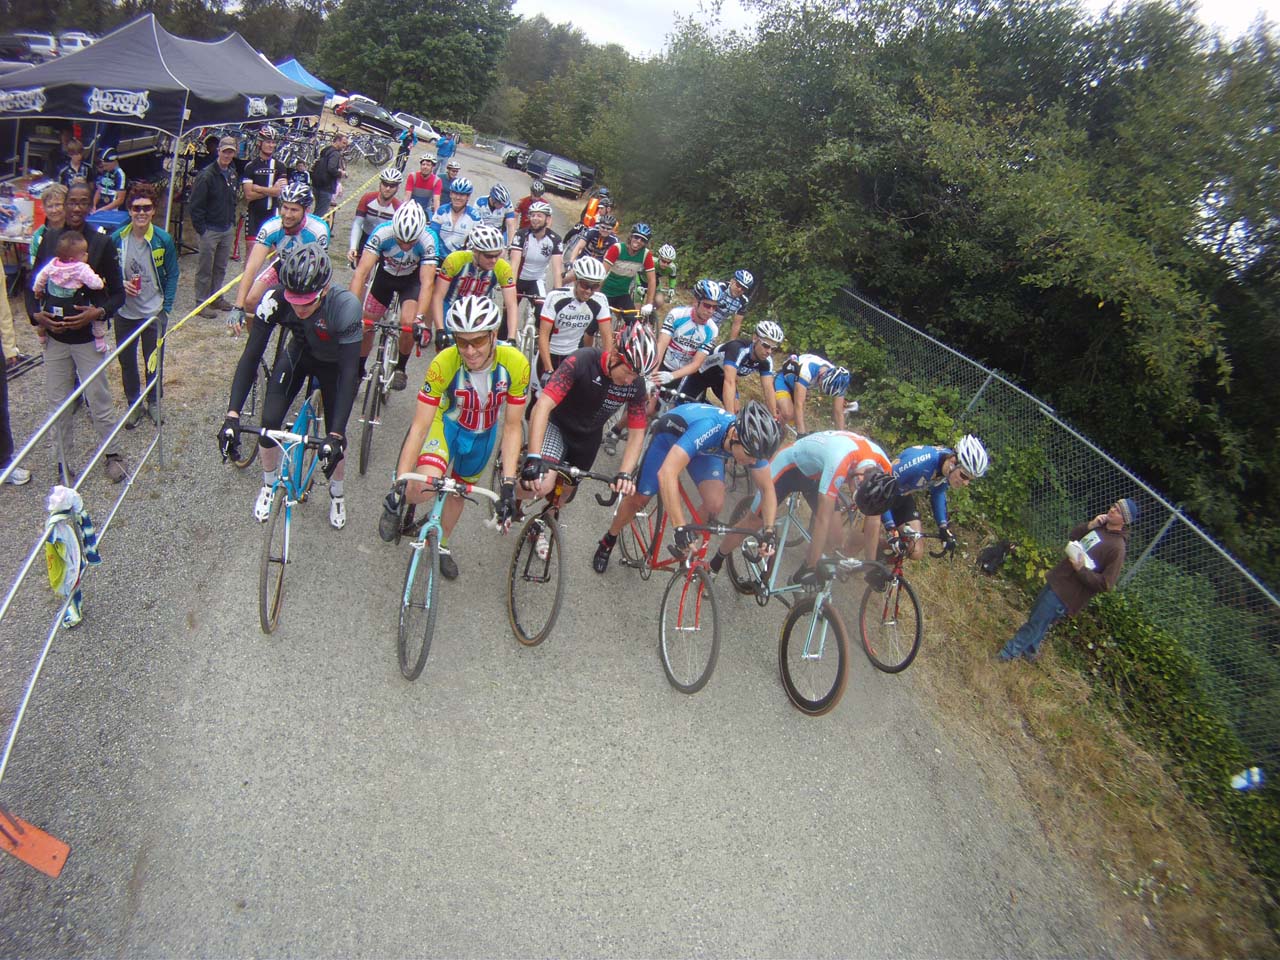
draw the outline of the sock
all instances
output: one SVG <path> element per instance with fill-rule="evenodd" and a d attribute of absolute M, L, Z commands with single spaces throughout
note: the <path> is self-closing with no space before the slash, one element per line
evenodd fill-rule
<path fill-rule="evenodd" d="M 334 479 L 329 480 L 329 490 L 331 498 L 341 498 L 344 494 L 344 480 Z"/>
<path fill-rule="evenodd" d="M 405 353 L 400 355 L 397 362 L 397 370 L 401 372 L 406 372 L 407 364 L 409 360 L 409 353 Z"/>
<path fill-rule="evenodd" d="M 609 533 L 606 533 L 599 544 L 609 550 L 612 550 L 615 545 L 617 540 L 617 536 Z"/>
<path fill-rule="evenodd" d="M 719 573 L 728 555 L 718 550 L 709 563 L 712 572 Z"/>
<path fill-rule="evenodd" d="M 278 480 L 280 476 L 280 471 L 278 468 L 274 471 L 270 472 L 263 470 L 263 482 L 264 486 L 273 486 Z"/>

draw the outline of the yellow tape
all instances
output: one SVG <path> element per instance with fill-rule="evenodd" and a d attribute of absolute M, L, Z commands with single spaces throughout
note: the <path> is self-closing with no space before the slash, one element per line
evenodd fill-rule
<path fill-rule="evenodd" d="M 169 335 L 173 334 L 189 320 L 214 302 L 218 297 L 227 292 L 243 278 L 244 272 L 242 271 L 225 284 L 168 329 L 165 334 L 158 339 L 155 350 L 147 357 L 146 366 L 148 373 L 153 373 L 157 370 L 159 353 Z M 336 212 L 343 207 L 363 194 L 364 190 L 380 177 L 380 171 L 368 179 L 339 204 L 326 213 L 322 218 L 328 221 L 332 232 Z M 267 265 L 276 261 L 272 259 Z M 246 248 L 246 263 L 248 255 Z"/>

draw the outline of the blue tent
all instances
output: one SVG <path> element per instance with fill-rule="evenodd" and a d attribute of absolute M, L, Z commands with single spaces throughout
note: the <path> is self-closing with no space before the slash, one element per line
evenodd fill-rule
<path fill-rule="evenodd" d="M 335 89 L 310 73 L 295 59 L 291 59 L 276 65 L 277 69 L 296 82 L 320 91 L 331 97 L 336 93 Z"/>

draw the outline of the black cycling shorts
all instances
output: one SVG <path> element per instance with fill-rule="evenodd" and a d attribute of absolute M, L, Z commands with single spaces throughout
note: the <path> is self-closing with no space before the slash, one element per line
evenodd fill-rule
<path fill-rule="evenodd" d="M 291 339 L 287 348 L 281 352 L 271 372 L 263 405 L 261 425 L 268 429 L 280 429 L 294 399 L 310 377 L 315 377 L 321 390 L 324 419 L 325 424 L 337 423 L 336 403 L 340 368 L 338 364 L 317 361 L 297 340 Z M 263 448 L 276 445 L 274 440 L 259 438 L 259 446 Z"/>
<path fill-rule="evenodd" d="M 782 473 L 774 482 L 774 488 L 777 501 L 780 506 L 791 493 L 800 493 L 812 511 L 816 513 L 818 506 L 818 481 L 805 475 L 801 470 L 793 466 Z"/>
<path fill-rule="evenodd" d="M 581 470 L 590 470 L 596 458 L 602 439 L 602 430 L 595 430 L 588 434 L 570 433 L 561 429 L 553 420 L 549 419 L 543 439 L 541 453 L 544 459 L 553 460 L 576 467 Z"/>
<path fill-rule="evenodd" d="M 895 525 L 901 526 L 913 521 L 919 521 L 921 518 L 914 494 L 900 494 L 891 502 L 888 512 L 892 515 Z"/>
<path fill-rule="evenodd" d="M 613 309 L 623 311 L 629 311 L 623 317 L 628 320 L 634 319 L 633 315 L 636 309 L 634 301 L 629 292 L 619 295 L 606 297 L 609 306 Z"/>
<path fill-rule="evenodd" d="M 542 292 L 540 288 L 540 281 L 536 280 L 531 280 L 517 279 L 516 284 L 516 292 L 518 297 L 524 297 L 530 300 L 531 304 L 542 297 Z"/>
<path fill-rule="evenodd" d="M 401 276 L 394 276 L 379 268 L 375 273 L 369 296 L 385 306 L 389 306 L 393 292 L 398 292 L 402 302 L 410 300 L 418 301 L 420 294 L 420 282 L 417 270 L 410 274 Z"/>

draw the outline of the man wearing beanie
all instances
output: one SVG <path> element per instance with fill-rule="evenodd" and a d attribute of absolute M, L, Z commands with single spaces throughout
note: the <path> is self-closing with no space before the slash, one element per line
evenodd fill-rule
<path fill-rule="evenodd" d="M 1132 498 L 1123 498 L 1112 505 L 1107 512 L 1075 527 L 1070 531 L 1065 557 L 1049 572 L 1045 586 L 1036 598 L 1027 621 L 999 652 L 999 660 L 1008 661 L 1021 657 L 1033 661 L 1039 658 L 1041 645 L 1048 630 L 1058 620 L 1076 615 L 1095 594 L 1114 589 L 1124 562 L 1130 525 L 1138 518 L 1138 506 Z"/>

